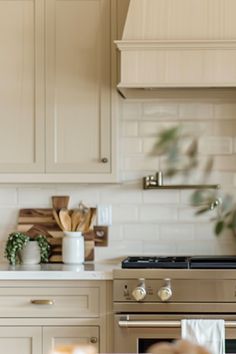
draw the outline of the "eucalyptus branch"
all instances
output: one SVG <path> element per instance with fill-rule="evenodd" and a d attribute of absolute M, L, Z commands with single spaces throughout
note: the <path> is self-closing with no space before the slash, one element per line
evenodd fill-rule
<path fill-rule="evenodd" d="M 163 131 L 158 135 L 158 139 L 153 149 L 152 154 L 160 155 L 164 157 L 164 162 L 165 166 L 164 171 L 165 175 L 172 177 L 178 175 L 188 176 L 196 171 L 196 169 L 199 165 L 198 138 L 192 134 L 184 132 L 181 126 L 176 126 Z M 196 215 L 199 215 L 216 209 L 216 216 L 212 220 L 214 223 L 214 231 L 216 235 L 220 234 L 226 229 L 230 229 L 236 238 L 236 203 L 230 195 L 222 194 L 219 198 L 218 191 L 214 190 L 202 190 L 200 189 L 193 192 L 191 196 L 191 205 L 197 208 Z M 203 170 L 202 183 L 205 183 L 211 172 L 213 167 L 213 158 L 209 157 L 206 162 Z"/>

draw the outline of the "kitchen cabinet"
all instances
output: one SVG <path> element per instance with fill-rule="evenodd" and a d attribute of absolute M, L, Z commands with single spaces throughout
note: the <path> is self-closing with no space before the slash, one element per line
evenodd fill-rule
<path fill-rule="evenodd" d="M 99 327 L 87 327 L 83 326 L 79 327 L 66 326 L 68 327 L 45 327 L 43 330 L 43 354 L 47 354 L 57 347 L 62 345 L 69 344 L 67 345 L 74 344 L 76 345 L 81 344 L 86 344 L 93 345 L 97 353 L 99 350 L 98 344 L 99 334 Z"/>
<path fill-rule="evenodd" d="M 5 352 L 9 354 L 49 354 L 51 350 L 60 345 L 77 344 L 89 344 L 95 347 L 96 352 L 112 352 L 112 289 L 111 281 L 93 280 L 95 281 L 66 281 L 0 281 L 0 347 L 4 347 Z"/>
<path fill-rule="evenodd" d="M 0 85 L 0 171 L 0 182 L 116 182 L 116 126 L 115 122 L 117 94 L 115 89 L 116 81 L 116 51 L 112 41 L 116 38 L 116 0 L 4 0 L 0 0 L 0 40 L 1 44 L 0 75 L 2 79 Z"/>
<path fill-rule="evenodd" d="M 0 326 L 0 348 L 4 349 L 4 353 L 13 354 L 42 354 L 41 341 L 42 336 L 40 327 L 13 327 L 15 326 L 6 327 Z"/>

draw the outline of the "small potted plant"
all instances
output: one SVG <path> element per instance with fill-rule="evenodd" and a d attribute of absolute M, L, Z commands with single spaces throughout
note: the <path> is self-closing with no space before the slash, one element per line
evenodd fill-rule
<path fill-rule="evenodd" d="M 41 262 L 46 263 L 49 261 L 50 251 L 51 248 L 45 236 L 41 235 L 35 236 L 37 237 L 32 238 L 23 233 L 19 232 L 14 232 L 9 235 L 6 245 L 5 250 L 5 256 L 8 260 L 11 265 L 15 265 L 21 263 L 30 265 L 31 264 L 37 264 Z"/>

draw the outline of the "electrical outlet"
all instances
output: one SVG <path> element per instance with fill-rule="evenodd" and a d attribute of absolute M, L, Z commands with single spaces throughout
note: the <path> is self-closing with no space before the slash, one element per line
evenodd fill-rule
<path fill-rule="evenodd" d="M 97 208 L 97 225 L 104 225 L 111 226 L 112 224 L 112 206 L 110 205 L 98 205 Z"/>

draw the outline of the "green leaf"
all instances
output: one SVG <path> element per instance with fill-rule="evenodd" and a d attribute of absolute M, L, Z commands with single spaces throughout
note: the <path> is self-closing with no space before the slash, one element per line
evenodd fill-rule
<path fill-rule="evenodd" d="M 218 235 L 222 232 L 225 226 L 225 224 L 223 220 L 221 220 L 217 222 L 215 226 L 215 234 Z"/>
<path fill-rule="evenodd" d="M 207 207 L 205 207 L 198 210 L 195 214 L 196 215 L 200 215 L 211 210 L 209 206 Z"/>

